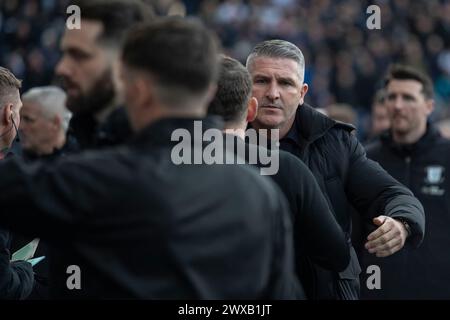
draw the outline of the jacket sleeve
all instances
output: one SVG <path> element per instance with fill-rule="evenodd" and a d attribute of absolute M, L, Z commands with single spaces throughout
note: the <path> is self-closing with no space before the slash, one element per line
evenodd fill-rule
<path fill-rule="evenodd" d="M 276 209 L 270 211 L 274 212 L 272 218 L 273 256 L 275 257 L 272 261 L 271 279 L 268 289 L 268 294 L 264 298 L 283 300 L 305 300 L 306 296 L 302 285 L 295 274 L 294 261 L 292 225 L 290 215 L 290 211 L 284 196 L 281 191 L 277 188 L 277 193 L 272 199 Z"/>
<path fill-rule="evenodd" d="M 408 239 L 413 246 L 418 246 L 423 239 L 425 230 L 425 217 L 423 207 L 417 198 L 413 195 L 411 191 L 400 183 L 390 175 L 377 163 L 367 158 L 363 147 L 352 134 L 346 133 L 343 138 L 347 140 L 350 155 L 347 175 L 346 188 L 349 200 L 362 215 L 367 219 L 366 223 L 371 224 L 371 220 L 378 215 L 385 215 L 394 218 L 401 218 L 407 220 L 411 228 L 411 235 Z"/>
<path fill-rule="evenodd" d="M 2 230 L 0 232 L 0 300 L 4 299 L 13 300 L 26 299 L 31 294 L 34 283 L 34 275 L 32 267 L 30 263 L 24 261 L 10 262 L 9 240 L 9 232 Z"/>
<path fill-rule="evenodd" d="M 93 166 L 89 155 L 60 159 L 51 165 L 38 162 L 26 165 L 19 159 L 4 160 L 0 164 L 0 191 L 0 201 L 2 205 L 0 211 L 0 227 L 4 227 L 12 231 L 34 237 L 38 236 L 49 239 L 72 239 L 85 236 L 86 217 L 91 213 L 96 211 L 100 199 L 106 196 L 115 197 L 118 192 L 109 191 L 112 183 L 107 174 L 111 168 L 103 164 L 104 169 Z"/>
<path fill-rule="evenodd" d="M 303 245 L 311 260 L 320 266 L 327 269 L 337 271 L 341 271 L 346 268 L 350 260 L 349 247 L 345 235 L 330 209 L 326 200 L 317 182 L 313 175 L 304 163 L 295 157 L 289 157 L 290 161 L 291 184 L 297 205 L 298 211 L 294 220 L 294 227 L 301 237 L 296 239 L 296 241 L 304 240 L 304 244 L 296 244 L 297 246 Z"/>

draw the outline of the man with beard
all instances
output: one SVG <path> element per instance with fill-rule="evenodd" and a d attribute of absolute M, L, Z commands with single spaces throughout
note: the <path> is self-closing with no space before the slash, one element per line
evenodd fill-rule
<path fill-rule="evenodd" d="M 121 46 L 127 31 L 132 26 L 137 23 L 153 19 L 153 9 L 139 0 L 80 0 L 72 3 L 81 8 L 81 29 L 66 29 L 61 41 L 62 57 L 56 68 L 56 75 L 62 78 L 67 94 L 67 107 L 74 115 L 71 120 L 69 134 L 75 137 L 81 149 L 89 149 L 119 144 L 127 140 L 131 132 L 124 108 L 120 106 L 124 103 L 115 85 L 116 67 Z"/>
<path fill-rule="evenodd" d="M 269 180 L 263 179 L 251 166 L 234 166 L 215 164 L 175 164 L 172 151 L 180 142 L 172 138 L 175 130 L 187 131 L 192 140 L 192 156 L 202 152 L 206 144 L 194 133 L 196 121 L 201 120 L 205 128 L 217 128 L 216 120 L 206 117 L 207 106 L 216 85 L 218 47 L 212 33 L 198 22 L 189 19 L 173 18 L 139 26 L 128 37 L 123 50 L 121 74 L 127 99 L 126 107 L 135 136 L 132 141 L 119 147 L 90 151 L 60 159 L 50 165 L 39 163 L 27 166 L 17 159 L 0 164 L 0 204 L 0 224 L 29 233 L 38 232 L 58 250 L 50 264 L 51 276 L 50 291 L 55 298 L 140 299 L 242 299 L 301 298 L 303 293 L 293 272 L 292 237 L 287 203 L 279 189 Z"/>
<path fill-rule="evenodd" d="M 448 228 L 450 221 L 450 187 L 448 175 L 450 168 L 450 141 L 442 137 L 437 127 L 427 119 L 434 108 L 432 80 L 428 76 L 410 66 L 395 65 L 389 71 L 385 81 L 386 98 L 385 103 L 391 123 L 391 129 L 366 148 L 368 157 L 378 162 L 391 174 L 414 192 L 424 206 L 426 215 L 426 236 L 421 246 L 416 249 L 407 244 L 402 252 L 382 260 L 362 252 L 362 262 L 364 266 L 375 264 L 380 267 L 383 284 L 380 290 L 362 290 L 362 297 L 369 299 L 450 299 L 450 257 L 447 252 L 450 245 L 450 235 Z"/>

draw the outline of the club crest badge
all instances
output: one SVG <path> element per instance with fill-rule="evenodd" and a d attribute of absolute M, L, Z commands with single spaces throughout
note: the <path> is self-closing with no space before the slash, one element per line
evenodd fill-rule
<path fill-rule="evenodd" d="M 430 166 L 425 167 L 426 175 L 424 181 L 425 185 L 423 185 L 421 189 L 422 193 L 433 196 L 442 196 L 445 194 L 445 190 L 439 185 L 445 180 L 444 173 L 445 168 L 441 166 L 437 165 Z"/>
<path fill-rule="evenodd" d="M 444 179 L 443 175 L 444 169 L 444 167 L 435 165 L 437 166 L 429 166 L 425 168 L 427 175 L 426 173 L 425 183 L 430 184 L 437 184 L 442 183 Z"/>

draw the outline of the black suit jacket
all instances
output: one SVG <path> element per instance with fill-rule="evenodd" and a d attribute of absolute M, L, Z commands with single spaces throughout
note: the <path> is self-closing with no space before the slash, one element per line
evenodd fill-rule
<path fill-rule="evenodd" d="M 17 160 L 6 161 L 0 165 L 0 173 L 5 177 L 0 183 L 2 208 L 0 212 L 0 220 L 6 227 L 41 236 L 56 250 L 50 269 L 52 278 L 50 289 L 54 297 L 63 298 L 212 299 L 263 298 L 301 298 L 294 273 L 294 263 L 292 245 L 292 233 L 288 207 L 280 191 L 271 181 L 261 178 L 254 168 L 245 166 L 209 165 L 175 165 L 172 160 L 172 148 L 179 143 L 171 140 L 171 134 L 178 128 L 193 133 L 193 119 L 166 119 L 152 125 L 140 133 L 130 145 L 115 149 L 87 153 L 58 160 L 49 166 L 36 164 L 28 166 Z M 71 265 L 80 268 L 81 289 L 70 290 L 67 285 Z M 203 123 L 204 129 L 208 128 L 207 119 Z M 28 224 L 20 223 L 26 219 Z"/>
<path fill-rule="evenodd" d="M 277 173 L 267 176 L 272 178 L 282 190 L 288 201 L 291 211 L 294 230 L 294 240 L 296 263 L 296 271 L 308 297 L 312 299 L 316 297 L 319 280 L 312 265 L 314 263 L 328 270 L 338 272 L 346 268 L 350 260 L 349 247 L 344 233 L 335 218 L 312 173 L 302 161 L 290 153 L 281 150 L 275 151 L 267 149 L 257 145 L 245 143 L 242 138 L 234 137 L 235 144 L 234 153 L 243 157 L 248 163 L 253 164 L 260 168 L 276 166 L 272 163 L 268 164 L 261 160 L 260 155 L 273 159 L 277 156 L 278 168 Z M 245 154 L 241 156 L 239 150 L 245 150 Z M 252 161 L 252 154 L 257 161 Z"/>

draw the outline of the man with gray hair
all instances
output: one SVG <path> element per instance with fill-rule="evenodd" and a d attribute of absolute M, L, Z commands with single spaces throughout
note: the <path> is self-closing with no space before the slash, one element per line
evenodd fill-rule
<path fill-rule="evenodd" d="M 301 50 L 292 43 L 281 40 L 268 40 L 257 45 L 247 59 L 247 67 L 252 77 L 253 85 L 253 96 L 257 98 L 259 106 L 258 116 L 252 124 L 254 129 L 279 129 L 280 148 L 290 152 L 303 160 L 313 173 L 318 183 L 346 236 L 349 244 L 351 243 L 351 205 L 362 215 L 363 222 L 371 226 L 365 247 L 369 252 L 379 257 L 389 256 L 401 249 L 407 240 L 417 246 L 424 236 L 424 214 L 423 207 L 410 191 L 395 180 L 376 163 L 368 159 L 363 148 L 352 132 L 355 128 L 351 125 L 333 120 L 315 110 L 303 102 L 309 86 L 304 82 L 305 61 Z M 358 299 L 360 266 L 354 249 L 350 247 L 351 260 L 346 270 L 338 273 L 330 272 L 315 266 L 319 282 L 314 285 L 317 291 L 313 299 Z"/>
<path fill-rule="evenodd" d="M 37 87 L 30 90 L 22 95 L 23 106 L 21 113 L 20 135 L 22 148 L 24 149 L 24 157 L 27 159 L 33 159 L 38 157 L 51 158 L 62 154 L 71 144 L 66 144 L 66 135 L 71 114 L 65 105 L 66 99 L 66 93 L 61 89 L 54 86 L 48 86 L 44 87 Z"/>

